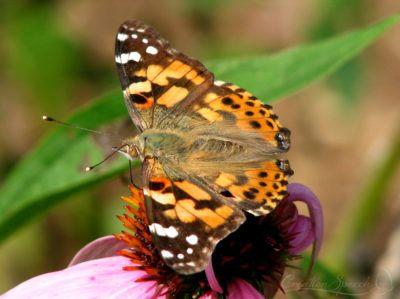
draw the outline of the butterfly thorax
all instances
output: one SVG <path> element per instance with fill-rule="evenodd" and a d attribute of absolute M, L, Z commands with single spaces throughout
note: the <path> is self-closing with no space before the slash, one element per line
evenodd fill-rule
<path fill-rule="evenodd" d="M 248 168 L 257 168 L 261 159 L 265 159 L 260 151 L 247 140 L 248 145 L 244 142 L 235 141 L 224 136 L 224 134 L 213 134 L 212 126 L 205 129 L 195 129 L 188 131 L 181 128 L 171 129 L 148 129 L 131 139 L 125 140 L 128 147 L 124 149 L 124 153 L 130 160 L 138 158 L 142 161 L 149 159 L 155 159 L 164 166 L 164 171 L 169 175 L 175 178 L 184 178 L 180 175 L 177 175 L 175 169 L 178 168 L 188 174 L 195 174 L 201 177 L 212 177 L 218 174 L 220 169 L 224 169 L 236 174 L 241 173 L 244 162 Z"/>
<path fill-rule="evenodd" d="M 164 130 L 150 129 L 151 130 L 146 130 L 132 139 L 129 139 L 125 141 L 129 148 L 127 153 L 133 158 L 139 157 L 143 161 L 150 158 L 162 159 L 173 159 L 178 155 L 183 154 L 188 145 L 183 136 L 177 132 L 169 130 L 168 131 Z"/>

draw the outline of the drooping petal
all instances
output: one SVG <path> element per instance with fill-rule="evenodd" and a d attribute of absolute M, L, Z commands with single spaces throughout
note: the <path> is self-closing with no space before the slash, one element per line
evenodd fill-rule
<path fill-rule="evenodd" d="M 206 268 L 205 271 L 207 279 L 208 282 L 212 290 L 218 293 L 223 293 L 223 290 L 218 281 L 215 274 L 212 263 L 212 259 L 210 259 L 209 263 Z"/>
<path fill-rule="evenodd" d="M 240 279 L 236 279 L 229 283 L 228 286 L 228 290 L 227 299 L 240 299 L 244 298 L 249 299 L 264 299 L 264 296 L 250 284 L 244 280 Z"/>
<path fill-rule="evenodd" d="M 91 260 L 98 259 L 106 257 L 116 256 L 118 251 L 126 247 L 125 243 L 119 240 L 114 236 L 106 236 L 97 239 L 91 242 L 78 251 L 70 262 L 69 266 L 71 266 L 84 262 Z"/>
<path fill-rule="evenodd" d="M 293 201 L 297 201 L 304 202 L 307 206 L 309 210 L 311 222 L 314 230 L 315 240 L 315 251 L 318 256 L 321 247 L 323 236 L 323 213 L 321 205 L 319 200 L 315 194 L 309 189 L 305 186 L 297 183 L 293 183 L 289 184 L 287 189 L 289 194 L 286 200 Z"/>
<path fill-rule="evenodd" d="M 289 248 L 289 253 L 293 255 L 297 255 L 304 251 L 308 247 L 314 242 L 315 234 L 310 218 L 302 215 L 299 215 L 291 231 L 291 233 L 295 236 L 290 242 L 292 248 Z"/>
<path fill-rule="evenodd" d="M 324 223 L 323 222 L 323 213 L 321 205 L 319 200 L 315 194 L 309 189 L 305 186 L 297 183 L 289 184 L 287 190 L 289 194 L 285 200 L 293 202 L 299 201 L 304 203 L 307 205 L 310 215 L 309 219 L 311 223 L 312 228 L 313 240 L 313 250 L 311 259 L 311 263 L 308 275 L 309 275 L 315 262 L 320 250 L 322 244 L 323 236 Z M 311 242 L 311 238 L 304 238 L 302 246 L 308 247 L 305 244 L 307 240 Z M 304 222 L 300 225 L 306 225 Z"/>
<path fill-rule="evenodd" d="M 156 285 L 155 281 L 151 281 L 136 283 L 135 280 L 143 275 L 143 271 L 124 271 L 123 267 L 131 265 L 130 261 L 124 257 L 117 256 L 93 260 L 78 264 L 60 271 L 44 274 L 33 278 L 20 284 L 3 295 L 1 299 L 33 298 L 38 299 L 50 298 L 55 299 L 60 299 L 75 298 L 84 299 L 95 298 L 99 299 L 106 298 L 120 299 L 133 298 L 152 298 L 156 290 Z M 154 297 L 157 298 L 165 298 L 165 296 Z"/>

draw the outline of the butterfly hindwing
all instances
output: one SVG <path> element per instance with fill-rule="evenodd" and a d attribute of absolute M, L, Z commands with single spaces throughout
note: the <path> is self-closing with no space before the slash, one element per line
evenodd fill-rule
<path fill-rule="evenodd" d="M 233 142 L 240 144 L 249 145 L 246 156 L 238 158 L 241 153 L 231 157 L 231 161 L 242 159 L 238 164 L 237 168 L 233 172 L 232 162 L 228 163 L 227 167 L 222 167 L 218 174 L 212 178 L 206 178 L 211 186 L 215 186 L 217 190 L 225 194 L 244 210 L 256 215 L 260 215 L 268 213 L 285 197 L 288 178 L 293 173 L 287 160 L 277 159 L 276 155 L 287 151 L 290 147 L 290 131 L 279 123 L 277 115 L 272 110 L 271 106 L 263 103 L 247 91 L 232 84 L 216 81 L 211 89 L 195 102 L 190 113 L 196 114 L 218 128 L 216 131 L 223 132 L 228 132 L 226 136 L 214 136 L 217 138 L 230 140 L 230 136 L 235 135 Z M 250 152 L 257 147 L 258 157 Z M 256 161 L 260 157 L 262 161 Z M 230 153 L 226 153 L 227 158 Z"/>
<path fill-rule="evenodd" d="M 266 142 L 266 148 L 269 154 L 274 154 L 287 151 L 290 146 L 290 131 L 279 123 L 278 117 L 272 110 L 271 106 L 262 102 L 247 91 L 232 84 L 217 81 L 209 91 L 200 97 L 192 107 L 192 113 L 196 113 L 205 119 L 211 122 L 220 122 L 222 126 L 234 126 L 239 130 L 249 133 L 256 133 L 260 139 Z"/>
<path fill-rule="evenodd" d="M 258 167 L 249 168 L 239 175 L 235 175 L 226 171 L 220 171 L 218 176 L 212 183 L 218 188 L 223 188 L 222 194 L 232 200 L 242 209 L 257 216 L 266 214 L 272 211 L 287 194 L 286 188 L 289 176 L 293 174 L 287 160 L 278 159 L 260 163 Z"/>
<path fill-rule="evenodd" d="M 171 179 L 161 169 L 156 161 L 147 161 L 144 166 L 147 177 L 144 188 L 146 198 L 146 208 L 149 220 L 149 227 L 154 241 L 166 263 L 176 271 L 186 275 L 204 270 L 218 241 L 222 239 L 237 228 L 244 220 L 244 215 L 241 210 L 225 201 L 220 197 L 192 182 L 185 179 Z"/>

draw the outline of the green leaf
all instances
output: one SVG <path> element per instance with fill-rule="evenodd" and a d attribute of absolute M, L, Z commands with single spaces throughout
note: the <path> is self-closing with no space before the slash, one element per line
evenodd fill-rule
<path fill-rule="evenodd" d="M 0 239 L 3 239 L 34 216 L 54 205 L 67 195 L 83 188 L 102 181 L 119 173 L 128 166 L 126 159 L 120 159 L 87 173 L 85 167 L 101 160 L 104 156 L 95 140 L 90 133 L 62 127 L 58 127 L 37 146 L 12 172 L 8 177 L 0 192 L 1 196 L 0 203 Z M 97 127 L 126 115 L 126 111 L 123 101 L 121 91 L 117 93 L 110 94 L 84 107 L 67 121 L 71 123 L 90 128 Z"/>
<path fill-rule="evenodd" d="M 48 136 L 9 174 L 0 191 L 0 240 L 4 239 L 18 228 L 25 224 L 31 219 L 57 203 L 66 195 L 104 180 L 117 174 L 124 170 L 127 163 L 119 160 L 90 173 L 83 172 L 84 166 L 89 165 L 102 159 L 103 155 L 95 141 L 88 133 L 74 131 L 67 128 L 58 128 Z M 399 20 L 399 15 L 367 28 L 312 45 L 300 47 L 270 56 L 261 56 L 250 58 L 224 59 L 208 63 L 219 79 L 233 82 L 249 90 L 260 97 L 274 99 L 291 93 L 331 72 L 353 57 L 371 43 L 393 24 Z M 127 115 L 123 102 L 121 91 L 117 91 L 98 100 L 83 108 L 67 121 L 84 127 L 95 128 L 113 121 Z"/>
<path fill-rule="evenodd" d="M 331 73 L 358 54 L 380 36 L 385 31 L 399 21 L 400 15 L 394 15 L 381 22 L 364 29 L 353 31 L 347 34 L 331 38 L 324 41 L 291 49 L 272 55 L 267 55 L 244 58 L 229 58 L 212 61 L 206 65 L 215 73 L 217 78 L 228 82 L 232 82 L 250 91 L 256 96 L 270 100 L 286 96 L 296 91 L 310 83 Z"/>

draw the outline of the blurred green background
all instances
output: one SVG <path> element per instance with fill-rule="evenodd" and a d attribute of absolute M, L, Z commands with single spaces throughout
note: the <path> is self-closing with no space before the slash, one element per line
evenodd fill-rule
<path fill-rule="evenodd" d="M 52 124 L 41 122 L 41 115 L 46 114 L 64 120 L 74 109 L 109 91 L 120 88 L 114 66 L 114 38 L 118 27 L 125 19 L 139 19 L 154 26 L 178 49 L 201 60 L 250 53 L 270 53 L 286 48 L 323 39 L 348 30 L 365 26 L 400 11 L 400 3 L 396 0 L 232 0 L 206 1 L 152 0 L 118 1 L 66 1 L 61 0 L 27 1 L 1 1 L 0 6 L 0 119 L 0 177 L 1 183 L 16 163 L 25 156 L 45 133 L 52 130 Z M 398 170 L 400 129 L 400 29 L 397 25 L 360 56 L 343 66 L 334 74 L 275 104 L 274 107 L 283 124 L 292 130 L 293 147 L 288 155 L 295 173 L 291 179 L 309 186 L 321 199 L 326 218 L 325 240 L 320 259 L 336 272 L 344 275 L 354 283 L 370 278 L 373 282 L 382 269 L 389 271 L 388 265 L 393 265 L 393 248 L 399 255 L 400 175 Z M 119 196 L 128 194 L 126 179 L 121 177 L 73 195 L 14 234 L 0 245 L 0 293 L 33 276 L 65 267 L 76 251 L 91 240 L 103 235 L 119 232 L 121 228 L 115 216 L 123 211 Z M 389 298 L 379 292 L 375 282 L 354 292 L 363 298 Z M 393 283 L 400 283 L 400 277 L 391 274 Z"/>

